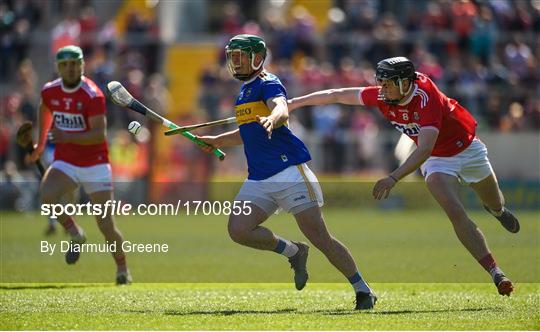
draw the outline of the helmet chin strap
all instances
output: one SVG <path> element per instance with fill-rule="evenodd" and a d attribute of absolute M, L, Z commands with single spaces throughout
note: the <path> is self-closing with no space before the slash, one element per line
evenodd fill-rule
<path fill-rule="evenodd" d="M 398 104 L 405 98 L 406 98 L 412 89 L 413 84 L 411 82 L 407 91 L 405 92 L 403 92 L 403 79 L 399 79 L 398 82 L 399 89 L 401 97 L 399 100 L 396 100 L 396 104 Z"/>
<path fill-rule="evenodd" d="M 258 66 L 255 66 L 255 54 L 252 54 L 251 57 L 251 67 L 254 71 L 258 71 L 262 66 L 264 62 L 264 59 L 260 62 Z"/>
<path fill-rule="evenodd" d="M 409 84 L 409 87 L 407 91 L 405 92 L 403 92 L 403 80 L 401 79 L 399 79 L 398 82 L 400 93 L 402 96 L 401 100 L 402 99 L 410 92 L 412 88 L 412 84 Z"/>

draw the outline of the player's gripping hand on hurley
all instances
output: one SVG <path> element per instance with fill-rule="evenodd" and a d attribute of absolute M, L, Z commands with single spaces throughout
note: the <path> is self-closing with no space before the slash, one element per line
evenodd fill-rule
<path fill-rule="evenodd" d="M 207 144 L 205 146 L 197 144 L 197 146 L 207 153 L 212 153 L 213 149 L 215 148 L 217 149 L 221 147 L 219 137 L 217 136 L 201 136 L 195 135 L 196 137 Z"/>
<path fill-rule="evenodd" d="M 212 153 L 213 148 L 219 149 L 225 147 L 235 146 L 243 144 L 241 136 L 238 129 L 232 131 L 220 134 L 216 136 L 202 136 L 194 135 L 199 139 L 207 144 L 207 146 L 198 145 L 202 150 L 208 153 Z"/>

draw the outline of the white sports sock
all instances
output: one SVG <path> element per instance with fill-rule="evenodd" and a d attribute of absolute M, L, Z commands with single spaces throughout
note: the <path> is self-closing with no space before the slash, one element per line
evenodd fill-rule
<path fill-rule="evenodd" d="M 495 268 L 491 269 L 489 273 L 491 274 L 492 278 L 496 277 L 495 276 L 495 275 L 500 273 L 504 274 L 502 270 L 498 267 L 493 267 Z"/>
<path fill-rule="evenodd" d="M 506 208 L 502 207 L 501 210 L 497 211 L 493 210 L 490 208 L 488 208 L 491 214 L 496 217 L 500 217 L 503 213 L 505 209 Z"/>
<path fill-rule="evenodd" d="M 288 240 L 278 237 L 278 242 L 279 240 L 278 246 L 283 246 L 283 242 L 285 245 L 282 252 L 277 252 L 289 258 L 293 256 L 297 253 L 299 249 L 297 245 Z"/>
<path fill-rule="evenodd" d="M 71 240 L 76 243 L 82 244 L 86 242 L 86 239 L 84 231 L 80 227 L 76 226 L 78 231 L 78 233 L 77 235 L 73 235 L 71 236 Z"/>
<path fill-rule="evenodd" d="M 365 281 L 362 279 L 360 279 L 360 280 L 352 284 L 352 285 L 354 289 L 355 293 L 361 292 L 366 293 L 372 293 L 372 291 Z"/>
<path fill-rule="evenodd" d="M 372 293 L 372 291 L 367 284 L 363 279 L 359 271 L 357 271 L 354 275 L 348 278 L 349 281 L 353 287 L 356 293 L 360 292 L 367 293 Z"/>

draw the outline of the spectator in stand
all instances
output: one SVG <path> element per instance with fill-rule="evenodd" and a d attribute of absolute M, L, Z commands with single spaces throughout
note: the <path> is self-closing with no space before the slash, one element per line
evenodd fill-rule
<path fill-rule="evenodd" d="M 146 105 L 160 115 L 167 116 L 168 112 L 169 112 L 172 105 L 172 99 L 171 95 L 166 86 L 165 82 L 165 78 L 159 73 L 155 73 L 148 78 L 148 82 L 143 92 L 143 98 L 145 105 Z"/>
<path fill-rule="evenodd" d="M 51 54 L 56 54 L 57 50 L 65 46 L 72 45 L 78 45 L 80 41 L 81 26 L 79 22 L 72 13 L 67 13 L 64 19 L 57 24 L 52 30 Z"/>
<path fill-rule="evenodd" d="M 469 47 L 469 37 L 472 32 L 474 24 L 474 19 L 477 15 L 477 9 L 475 4 L 468 0 L 459 0 L 457 1 L 453 1 L 451 6 L 452 24 L 452 30 L 457 34 L 458 38 L 457 45 L 459 49 L 463 49 Z"/>
<path fill-rule="evenodd" d="M 529 46 L 522 42 L 520 39 L 516 38 L 510 43 L 505 46 L 504 51 L 505 61 L 512 75 L 515 75 L 515 79 L 520 80 L 526 76 L 528 72 L 528 63 L 532 58 L 533 55 Z"/>
<path fill-rule="evenodd" d="M 113 176 L 115 180 L 115 199 L 128 203 L 141 203 L 144 197 L 141 197 L 140 184 L 140 180 L 146 176 L 148 171 L 148 158 L 146 145 L 142 143 L 135 142 L 132 135 L 127 130 L 117 130 L 111 145 L 110 156 Z"/>
<path fill-rule="evenodd" d="M 96 42 L 96 39 L 98 31 L 98 23 L 96 14 L 94 8 L 90 6 L 86 6 L 81 10 L 81 14 L 79 18 L 80 32 L 80 46 L 86 56 L 92 56 Z"/>
<path fill-rule="evenodd" d="M 11 134 L 10 129 L 7 125 L 7 123 L 3 112 L 0 112 L 0 168 L 3 168 L 5 164 L 9 159 L 9 155 L 12 135 Z"/>
<path fill-rule="evenodd" d="M 449 15 L 449 10 L 443 7 L 442 3 L 436 1 L 432 1 L 427 4 L 426 11 L 421 14 L 422 20 L 421 27 L 422 25 L 422 30 L 427 36 L 426 40 L 427 42 L 427 49 L 440 59 L 444 58 L 446 52 L 448 48 L 447 42 L 444 37 L 444 32 L 450 28 L 450 23 L 451 19 Z"/>
<path fill-rule="evenodd" d="M 219 106 L 221 97 L 224 93 L 222 89 L 223 85 L 220 81 L 219 73 L 220 67 L 217 64 L 206 66 L 200 78 L 201 89 L 198 102 L 200 107 L 204 111 L 208 121 L 219 120 Z"/>
<path fill-rule="evenodd" d="M 474 26 L 471 34 L 470 47 L 471 53 L 480 58 L 483 65 L 489 65 L 495 51 L 495 45 L 498 34 L 498 30 L 495 21 L 494 22 L 492 11 L 485 4 L 480 9 L 479 15 L 474 18 Z"/>
<path fill-rule="evenodd" d="M 402 53 L 402 43 L 404 39 L 404 31 L 394 14 L 387 12 L 381 16 L 376 25 L 377 27 L 374 32 L 375 43 L 371 51 L 371 55 L 370 60 L 376 61 L 382 58 L 387 54 L 398 54 Z"/>
<path fill-rule="evenodd" d="M 221 31 L 228 35 L 234 35 L 240 33 L 244 19 L 237 3 L 233 2 L 227 2 L 223 9 L 223 20 L 221 23 Z"/>
<path fill-rule="evenodd" d="M 296 50 L 302 52 L 306 56 L 310 56 L 310 57 L 315 55 L 315 24 L 313 16 L 307 11 L 305 7 L 301 6 L 296 6 L 292 9 L 291 16 L 292 21 L 291 24 L 291 32 L 295 38 Z"/>

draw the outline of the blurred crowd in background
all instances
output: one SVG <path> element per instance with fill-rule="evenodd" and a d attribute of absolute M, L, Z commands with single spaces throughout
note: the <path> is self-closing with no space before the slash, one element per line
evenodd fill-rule
<path fill-rule="evenodd" d="M 83 50 L 85 63 L 85 75 L 89 77 L 105 92 L 106 84 L 112 80 L 121 81 L 133 95 L 159 112 L 165 112 L 168 107 L 165 80 L 160 73 L 159 62 L 160 47 L 159 30 L 155 20 L 149 19 L 134 11 L 128 15 L 125 30 L 121 35 L 113 23 L 114 13 L 109 13 L 110 19 L 100 24 L 98 1 L 58 1 L 44 2 L 28 0 L 2 1 L 0 5 L 0 37 L 1 43 L 0 83 L 2 84 L 0 122 L 0 183 L 2 194 L 0 209 L 11 208 L 22 210 L 36 207 L 37 186 L 35 167 L 25 162 L 26 151 L 16 145 L 15 134 L 19 126 L 25 121 L 33 121 L 35 128 L 42 84 L 57 78 L 54 62 L 54 54 L 58 48 L 71 44 L 80 45 Z M 137 137 L 126 131 L 126 124 L 135 119 L 132 113 L 121 111 L 107 99 L 108 119 L 109 154 L 116 184 L 116 196 L 119 200 L 127 196 L 138 202 L 146 198 L 145 187 L 149 174 L 149 163 L 151 156 L 151 127 L 144 128 Z M 55 146 L 49 145 L 41 159 L 47 166 L 52 160 Z M 39 73 L 46 77 L 40 77 L 34 65 L 37 61 L 44 63 L 46 68 Z M 39 38 L 47 38 L 47 42 L 40 42 Z"/>
<path fill-rule="evenodd" d="M 280 77 L 291 97 L 317 90 L 336 87 L 373 85 L 374 67 L 379 59 L 403 54 L 413 60 L 418 70 L 429 75 L 445 93 L 467 107 L 479 122 L 479 129 L 499 132 L 538 131 L 540 127 L 540 0 L 445 0 L 423 1 L 363 0 L 335 0 L 327 15 L 327 24 L 321 30 L 311 12 L 302 6 L 291 6 L 285 11 L 259 9 L 266 0 L 256 1 L 237 0 L 209 2 L 221 8 L 210 19 L 206 32 L 220 43 L 216 56 L 220 61 L 206 68 L 200 75 L 199 114 L 185 115 L 192 121 L 229 117 L 240 84 L 232 79 L 223 65 L 223 47 L 231 36 L 240 33 L 258 34 L 265 38 L 269 47 L 268 69 Z M 35 122 L 42 83 L 55 78 L 53 56 L 57 48 L 69 44 L 79 44 L 85 52 L 86 74 L 104 90 L 107 81 L 120 80 L 132 94 L 153 109 L 164 114 L 175 109 L 174 101 L 167 89 L 167 77 L 163 70 L 165 47 L 161 40 L 158 18 L 134 11 L 128 13 L 124 28 L 120 32 L 114 22 L 113 1 L 74 1 L 0 0 L 0 86 L 0 165 L 2 186 L 20 176 L 20 172 L 32 168 L 24 162 L 24 152 L 16 146 L 14 136 L 19 125 L 26 120 Z M 392 168 L 396 161 L 388 159 L 395 143 L 382 146 L 374 144 L 379 132 L 392 129 L 375 110 L 355 111 L 349 107 L 329 105 L 296 111 L 291 120 L 294 132 L 307 141 L 316 136 L 317 151 L 326 156 L 320 171 L 334 173 L 367 168 Z M 156 129 L 147 123 L 148 130 L 136 138 L 124 129 L 132 119 L 142 120 L 129 112 L 118 111 L 109 101 L 108 112 L 111 159 L 116 179 L 145 183 L 151 176 L 150 162 L 154 153 L 152 132 Z M 38 63 L 48 63 L 46 71 L 36 69 Z M 185 160 L 172 151 L 171 159 Z M 36 37 L 45 47 L 36 48 Z M 348 153 L 352 145 L 355 153 Z"/>
<path fill-rule="evenodd" d="M 290 17 L 269 13 L 260 17 L 248 17 L 238 3 L 230 2 L 225 8 L 223 20 L 212 24 L 227 36 L 245 32 L 264 35 L 271 51 L 271 68 L 286 84 L 290 97 L 316 90 L 344 86 L 362 86 L 374 84 L 374 66 L 381 59 L 392 56 L 405 55 L 415 62 L 418 71 L 428 74 L 446 94 L 458 100 L 478 119 L 481 129 L 505 131 L 540 130 L 540 1 L 506 0 L 468 1 L 464 0 L 412 1 L 340 0 L 328 13 L 329 23 L 322 33 L 317 31 L 314 18 L 302 6 L 292 8 Z M 219 66 L 206 72 L 202 79 L 204 90 L 203 103 L 212 116 L 220 102 L 214 88 L 225 86 L 230 79 Z M 331 119 L 319 120 L 314 113 L 303 121 L 308 129 L 322 127 L 364 126 L 367 119 L 341 119 L 352 115 L 349 111 L 334 117 L 335 124 L 327 124 Z M 230 100 L 235 91 L 223 87 L 223 99 Z M 359 112 L 353 115 L 363 118 Z M 399 4 L 392 7 L 388 3 Z"/>
<path fill-rule="evenodd" d="M 539 131 L 540 125 L 540 1 L 506 0 L 473 1 L 459 0 L 415 1 L 340 0 L 328 13 L 329 24 L 319 33 L 313 16 L 302 6 L 292 8 L 288 17 L 271 10 L 261 16 L 243 6 L 245 2 L 230 2 L 224 6 L 224 15 L 213 22 L 214 31 L 228 37 L 239 33 L 250 33 L 264 36 L 271 52 L 268 69 L 278 75 L 292 97 L 322 89 L 341 87 L 374 85 L 374 64 L 387 57 L 402 55 L 407 56 L 415 63 L 417 70 L 430 76 L 444 93 L 457 100 L 473 114 L 479 123 L 479 130 L 504 132 Z M 355 169 L 379 167 L 389 169 L 395 165 L 392 159 L 393 144 L 377 144 L 376 139 L 380 130 L 392 130 L 391 126 L 374 110 L 353 113 L 351 106 L 328 105 L 297 111 L 293 120 L 295 132 L 319 134 L 317 144 L 325 156 L 321 171 L 338 173 Z M 222 66 L 217 66 L 205 72 L 201 80 L 202 88 L 201 103 L 211 119 L 228 116 L 236 92 L 235 83 Z M 387 152 L 382 156 L 376 152 Z"/>

